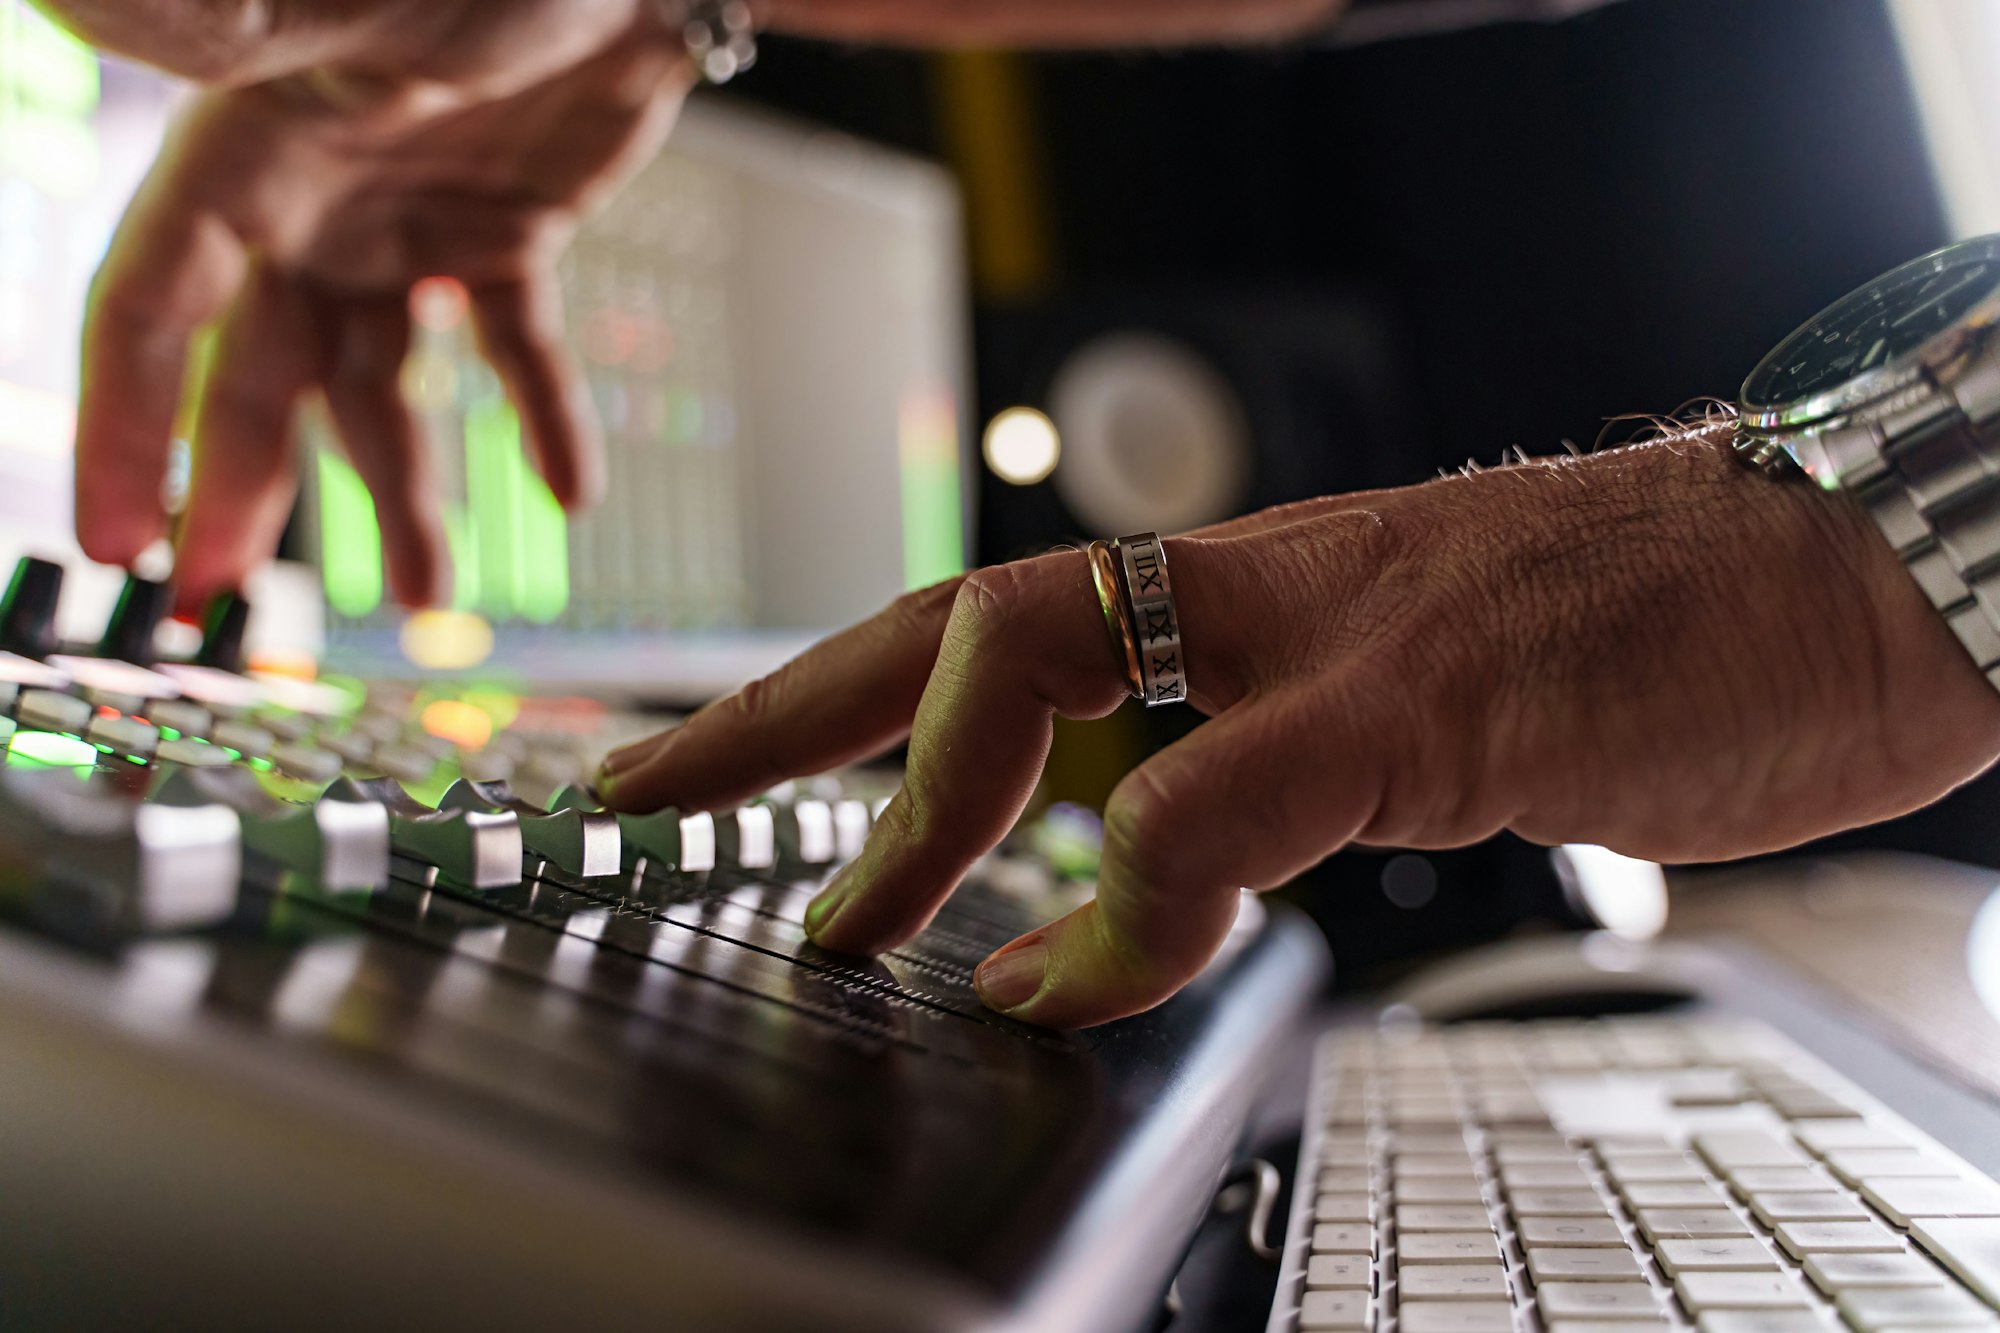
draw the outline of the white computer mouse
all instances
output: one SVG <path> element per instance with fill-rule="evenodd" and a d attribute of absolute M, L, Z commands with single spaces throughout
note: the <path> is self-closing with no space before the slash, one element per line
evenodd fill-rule
<path fill-rule="evenodd" d="M 1700 999 L 1721 964 L 1711 954 L 1690 944 L 1632 941 L 1604 931 L 1583 934 L 1535 936 L 1477 948 L 1419 971 L 1391 991 L 1385 1003 L 1404 1006 L 1416 1017 L 1432 1022 L 1558 1016 L 1580 1016 L 1661 1008 Z"/>

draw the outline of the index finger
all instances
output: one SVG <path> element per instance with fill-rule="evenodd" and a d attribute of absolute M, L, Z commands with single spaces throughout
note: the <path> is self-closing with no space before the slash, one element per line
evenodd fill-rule
<path fill-rule="evenodd" d="M 197 329 L 220 315 L 245 274 L 245 247 L 222 217 L 199 205 L 171 148 L 154 167 L 125 215 L 95 281 L 83 335 L 82 378 L 76 440 L 75 519 L 79 543 L 92 560 L 127 565 L 166 530 L 161 490 L 186 374 L 189 345 Z"/>
<path fill-rule="evenodd" d="M 1109 713 L 1128 697 L 1129 687 L 1106 639 L 1096 592 L 1083 553 L 1071 552 L 979 571 L 962 585 L 916 717 L 905 780 L 878 820 L 861 853 L 807 909 L 807 929 L 817 943 L 843 952 L 870 953 L 893 947 L 922 928 L 980 855 L 992 849 L 1013 827 L 1037 783 L 1051 743 L 1054 717 L 1095 718 Z"/>
<path fill-rule="evenodd" d="M 598 794 L 610 809 L 644 812 L 669 805 L 695 810 L 738 803 L 785 779 L 818 772 L 876 754 L 905 737 L 937 653 L 962 576 L 904 595 L 879 614 L 818 644 L 768 676 L 695 714 L 684 726 L 610 757 L 597 777 Z"/>

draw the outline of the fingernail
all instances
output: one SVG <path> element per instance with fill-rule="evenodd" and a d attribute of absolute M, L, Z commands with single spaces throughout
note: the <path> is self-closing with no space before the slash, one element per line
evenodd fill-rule
<path fill-rule="evenodd" d="M 974 984 L 983 1002 L 995 1010 L 1007 1012 L 1027 1002 L 1040 991 L 1046 978 L 1048 950 L 1044 937 L 1037 934 L 988 958 L 975 972 Z"/>
<path fill-rule="evenodd" d="M 852 883 L 847 872 L 843 870 L 830 881 L 808 906 L 805 916 L 805 924 L 808 936 L 818 943 L 823 932 L 837 915 L 851 893 Z"/>

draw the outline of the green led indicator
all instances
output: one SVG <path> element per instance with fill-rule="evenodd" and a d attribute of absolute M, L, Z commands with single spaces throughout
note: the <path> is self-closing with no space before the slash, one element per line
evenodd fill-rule
<path fill-rule="evenodd" d="M 94 766 L 98 758 L 98 749 L 93 745 L 70 736 L 46 732 L 16 732 L 9 746 L 9 762 L 23 762 L 58 767 L 87 768 Z"/>
<path fill-rule="evenodd" d="M 384 592 L 379 532 L 372 498 L 351 464 L 322 448 L 318 456 L 318 472 L 322 576 L 328 603 L 338 614 L 350 618 L 363 618 L 379 606 Z"/>

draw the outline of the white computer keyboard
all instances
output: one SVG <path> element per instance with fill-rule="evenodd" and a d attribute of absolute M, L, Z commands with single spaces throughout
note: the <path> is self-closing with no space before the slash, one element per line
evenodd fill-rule
<path fill-rule="evenodd" d="M 1832 1333 L 1841 1323 L 1859 1333 L 2000 1328 L 2000 1187 L 1770 1028 L 1738 1021 L 1630 1018 L 1333 1031 L 1320 1044 L 1272 1330 L 1421 1333 L 1642 1333 L 1647 1326 L 1715 1333 Z"/>

